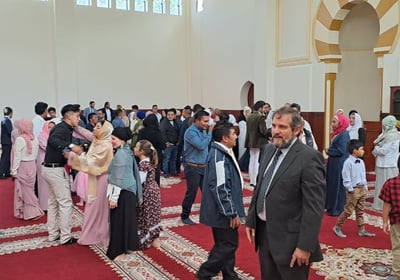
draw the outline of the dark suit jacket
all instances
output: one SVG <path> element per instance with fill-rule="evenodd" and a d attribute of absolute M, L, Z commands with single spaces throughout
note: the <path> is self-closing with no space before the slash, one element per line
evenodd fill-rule
<path fill-rule="evenodd" d="M 318 239 L 324 209 L 326 190 L 324 161 L 322 155 L 317 151 L 305 145 L 297 139 L 286 155 L 276 172 L 273 178 L 266 196 L 266 228 L 267 236 L 259 236 L 256 225 L 258 217 L 256 211 L 256 201 L 260 191 L 261 179 L 257 180 L 247 217 L 246 226 L 252 228 L 256 228 L 256 249 L 258 249 L 258 245 L 260 238 L 268 238 L 270 246 L 270 250 L 276 263 L 289 265 L 293 253 L 296 247 L 311 252 L 310 261 L 318 261 L 322 260 L 322 255 L 320 245 Z M 266 146 L 264 153 L 260 155 L 261 161 L 259 171 L 259 178 L 262 178 L 268 164 L 273 156 L 275 148 L 272 144 Z"/>

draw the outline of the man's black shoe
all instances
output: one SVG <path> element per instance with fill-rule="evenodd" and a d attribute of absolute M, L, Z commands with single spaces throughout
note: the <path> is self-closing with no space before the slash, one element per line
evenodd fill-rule
<path fill-rule="evenodd" d="M 191 218 L 189 217 L 185 218 L 181 218 L 182 222 L 187 225 L 192 225 L 196 224 L 193 220 L 189 219 Z"/>
<path fill-rule="evenodd" d="M 76 243 L 78 239 L 77 239 L 73 237 L 72 237 L 66 242 L 61 244 L 64 245 L 68 245 Z"/>

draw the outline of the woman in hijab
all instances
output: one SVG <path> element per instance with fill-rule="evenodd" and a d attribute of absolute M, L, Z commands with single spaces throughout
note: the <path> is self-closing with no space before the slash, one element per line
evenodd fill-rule
<path fill-rule="evenodd" d="M 23 118 L 16 122 L 16 128 L 18 131 L 13 148 L 13 157 L 11 170 L 11 174 L 15 180 L 14 203 L 14 216 L 17 218 L 27 220 L 34 219 L 36 220 L 42 217 L 44 213 L 40 207 L 38 200 L 34 192 L 34 187 L 36 176 L 36 159 L 38 152 L 38 142 L 33 133 L 33 124 L 31 120 Z"/>
<path fill-rule="evenodd" d="M 376 168 L 375 167 L 376 177 L 374 193 L 374 199 L 373 203 L 372 208 L 378 211 L 382 211 L 383 207 L 383 201 L 379 197 L 382 186 L 387 179 L 398 176 L 397 160 L 399 149 L 400 135 L 396 127 L 397 120 L 394 116 L 390 115 L 385 117 L 382 121 L 382 132 L 374 142 L 375 146 L 372 153 L 376 158 L 375 162 Z"/>
<path fill-rule="evenodd" d="M 347 130 L 349 133 L 350 139 L 355 139 L 360 140 L 365 146 L 366 140 L 366 131 L 363 125 L 363 123 L 361 117 L 357 112 L 351 111 L 351 113 L 349 116 L 350 120 L 350 124 Z"/>
<path fill-rule="evenodd" d="M 346 129 L 349 125 L 349 119 L 343 114 L 338 114 L 333 117 L 331 124 L 332 128 L 331 139 L 331 146 L 326 151 L 327 155 L 329 156 L 327 166 L 327 173 L 326 177 L 327 187 L 326 206 L 327 214 L 331 216 L 336 216 L 340 215 L 344 208 L 346 201 L 346 195 L 342 180 L 342 169 L 344 162 L 349 155 L 347 148 L 347 145 L 350 139 L 349 133 Z"/>
<path fill-rule="evenodd" d="M 51 120 L 44 122 L 42 129 L 38 136 L 38 140 L 39 146 L 38 154 L 36 159 L 37 173 L 37 178 L 38 194 L 39 204 L 42 210 L 47 211 L 48 205 L 48 186 L 47 182 L 41 175 L 42 168 L 42 164 L 44 160 L 47 143 L 49 136 L 50 130 L 55 126 L 55 122 Z"/>
<path fill-rule="evenodd" d="M 82 245 L 102 244 L 106 246 L 109 240 L 108 205 L 108 201 L 106 196 L 108 180 L 108 169 L 113 157 L 113 150 L 111 144 L 111 133 L 113 129 L 111 123 L 104 121 L 100 121 L 95 126 L 93 132 L 94 139 L 88 150 L 87 154 L 82 153 L 80 156 L 70 152 L 69 162 L 73 169 L 83 172 L 88 174 L 87 179 L 87 184 L 88 188 L 82 228 L 78 243 Z"/>
<path fill-rule="evenodd" d="M 157 151 L 158 157 L 158 164 L 155 173 L 155 178 L 158 185 L 160 186 L 160 181 L 161 165 L 163 160 L 162 151 L 165 147 L 162 141 L 162 137 L 157 116 L 154 114 L 149 114 L 143 121 L 143 129 L 141 129 L 139 133 L 138 140 L 147 140 L 151 142 Z"/>
<path fill-rule="evenodd" d="M 115 154 L 109 168 L 107 196 L 109 201 L 110 215 L 110 240 L 107 252 L 107 256 L 112 260 L 124 258 L 126 254 L 139 249 L 138 230 L 136 208 L 137 204 L 141 204 L 143 200 L 142 190 L 142 186 L 140 181 L 140 177 L 134 156 L 130 147 L 125 141 L 131 139 L 131 132 L 129 128 L 116 127 L 112 133 L 112 145 L 115 150 Z"/>

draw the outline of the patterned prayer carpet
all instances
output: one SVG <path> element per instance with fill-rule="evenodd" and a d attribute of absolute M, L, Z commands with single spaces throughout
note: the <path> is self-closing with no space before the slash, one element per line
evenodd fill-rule
<path fill-rule="evenodd" d="M 167 179 L 162 178 L 161 188 L 162 198 L 162 221 L 164 229 L 161 235 L 161 249 L 154 248 L 128 255 L 124 260 L 113 262 L 105 256 L 106 248 L 100 245 L 86 246 L 75 245 L 59 246 L 58 242 L 47 242 L 46 218 L 44 217 L 37 221 L 23 221 L 15 219 L 12 214 L 13 184 L 11 180 L 0 180 L 0 200 L 1 204 L 0 219 L 0 271 L 1 279 L 138 279 L 195 279 L 195 274 L 201 263 L 205 261 L 213 243 L 210 228 L 200 224 L 188 226 L 180 222 L 181 201 L 185 190 L 185 179 L 171 177 Z M 371 210 L 368 203 L 365 218 L 367 230 L 378 234 L 373 238 L 358 237 L 354 215 L 342 226 L 347 238 L 338 238 L 332 233 L 332 228 L 336 221 L 335 217 L 324 216 L 320 237 L 324 253 L 324 261 L 312 265 L 309 279 L 385 279 L 390 273 L 391 261 L 390 238 L 381 231 L 382 221 L 379 213 Z M 236 260 L 236 270 L 241 279 L 260 279 L 258 259 L 253 247 L 246 239 L 244 227 L 240 227 L 240 243 Z M 77 238 L 82 222 L 82 208 L 75 207 L 73 213 L 73 233 Z M 249 204 L 253 189 L 246 184 L 244 194 L 245 206 Z M 198 221 L 200 192 L 193 207 L 193 220 Z M 244 174 L 246 181 L 248 176 Z"/>

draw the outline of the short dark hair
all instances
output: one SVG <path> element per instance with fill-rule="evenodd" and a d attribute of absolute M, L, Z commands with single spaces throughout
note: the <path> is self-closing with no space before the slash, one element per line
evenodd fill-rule
<path fill-rule="evenodd" d="M 264 101 L 260 100 L 256 102 L 253 106 L 253 110 L 256 111 L 257 111 L 261 108 L 266 104 Z"/>
<path fill-rule="evenodd" d="M 200 120 L 205 116 L 209 116 L 209 113 L 203 110 L 199 110 L 201 111 L 196 112 L 193 117 L 195 121 L 196 120 Z"/>
<path fill-rule="evenodd" d="M 289 106 L 292 108 L 293 108 L 297 109 L 300 113 L 301 111 L 301 106 L 297 103 L 293 103 Z"/>
<path fill-rule="evenodd" d="M 348 142 L 347 147 L 349 154 L 352 154 L 354 150 L 358 150 L 360 148 L 364 146 L 364 145 L 360 140 L 356 139 L 352 139 Z"/>
<path fill-rule="evenodd" d="M 68 104 L 64 106 L 61 111 L 62 116 L 65 117 L 65 115 L 69 112 L 73 112 L 75 113 L 80 112 L 80 106 L 77 104 Z"/>
<path fill-rule="evenodd" d="M 139 109 L 138 105 L 132 105 L 131 108 L 132 110 L 137 109 L 135 110 L 139 110 Z"/>
<path fill-rule="evenodd" d="M 212 131 L 212 136 L 213 140 L 217 142 L 221 142 L 224 135 L 225 136 L 229 136 L 231 131 L 232 128 L 233 130 L 233 124 L 229 123 L 220 123 L 215 126 Z"/>
<path fill-rule="evenodd" d="M 90 105 L 96 102 L 94 101 L 90 101 L 89 103 Z"/>
<path fill-rule="evenodd" d="M 183 108 L 186 110 L 192 110 L 190 105 L 187 105 Z"/>
<path fill-rule="evenodd" d="M 48 104 L 43 102 L 37 102 L 34 107 L 35 113 L 35 114 L 40 115 L 44 113 L 48 107 Z"/>
<path fill-rule="evenodd" d="M 56 112 L 56 111 L 55 107 L 49 107 L 48 110 L 48 112 Z"/>
<path fill-rule="evenodd" d="M 302 126 L 303 124 L 303 120 L 300 114 L 296 109 L 289 107 L 284 106 L 275 111 L 272 117 L 274 119 L 275 117 L 279 118 L 283 115 L 290 115 L 291 117 L 291 124 L 292 131 L 297 127 Z"/>
<path fill-rule="evenodd" d="M 194 112 L 196 113 L 197 112 L 206 109 L 200 104 L 194 104 L 193 109 Z"/>
<path fill-rule="evenodd" d="M 11 107 L 4 107 L 3 111 L 4 115 L 5 116 L 6 116 L 10 115 L 13 111 Z"/>
<path fill-rule="evenodd" d="M 177 112 L 175 108 L 171 108 L 166 110 L 166 114 L 168 114 L 168 112 L 173 112 L 176 116 Z"/>
<path fill-rule="evenodd" d="M 90 120 L 93 116 L 97 116 L 97 113 L 93 112 L 88 115 L 88 120 Z"/>

